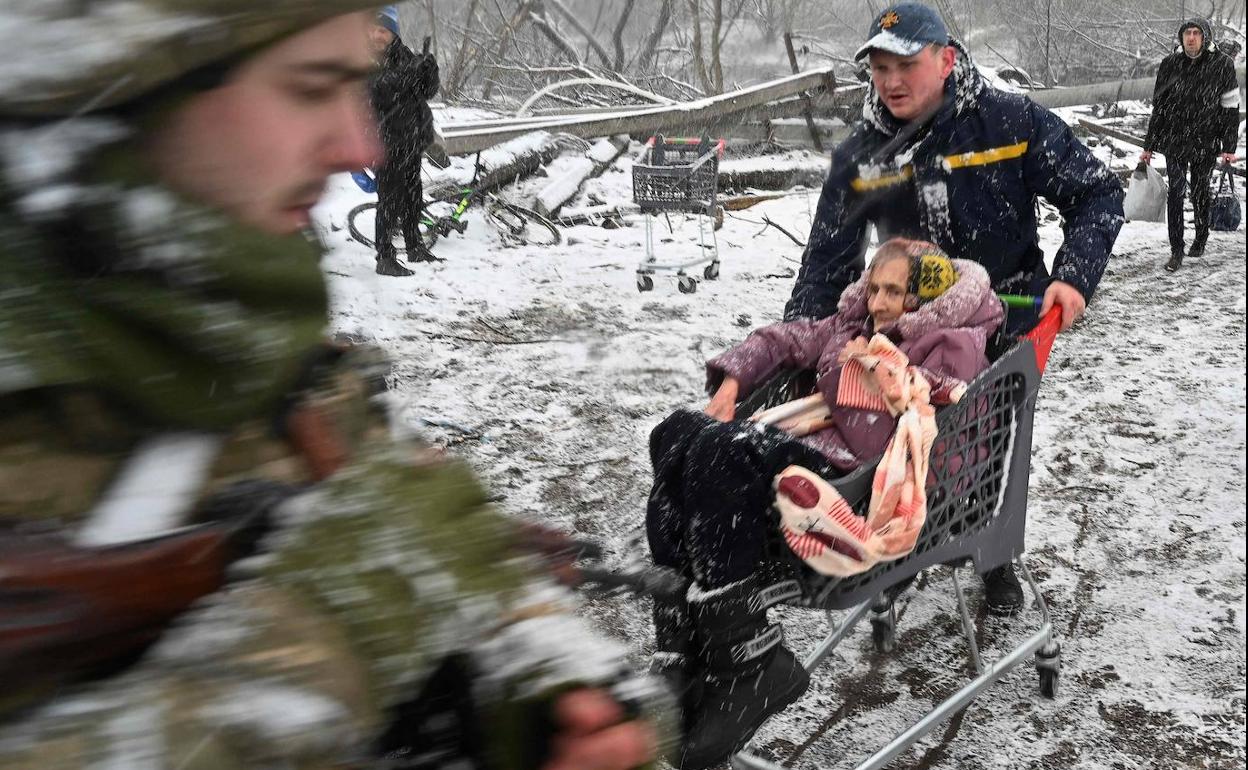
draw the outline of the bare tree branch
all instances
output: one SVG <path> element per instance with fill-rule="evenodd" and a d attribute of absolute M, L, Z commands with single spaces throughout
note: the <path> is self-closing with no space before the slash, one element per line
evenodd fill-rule
<path fill-rule="evenodd" d="M 657 48 L 671 20 L 673 0 L 662 0 L 662 4 L 654 27 L 636 61 L 637 68 L 644 70 L 652 67 Z"/>
<path fill-rule="evenodd" d="M 612 62 L 610 55 L 593 33 L 561 0 L 545 0 L 556 12 L 571 24 L 574 29 L 585 38 L 592 51 L 598 56 L 604 66 L 611 66 Z"/>
<path fill-rule="evenodd" d="M 615 51 L 615 55 L 613 67 L 617 72 L 624 70 L 625 55 L 623 41 L 623 35 L 635 5 L 636 0 L 625 0 L 624 8 L 619 17 L 614 30 L 613 39 Z"/>
<path fill-rule="evenodd" d="M 535 7 L 529 14 L 533 25 L 565 55 L 571 63 L 578 66 L 582 64 L 580 56 L 574 45 L 556 29 L 542 12 Z"/>

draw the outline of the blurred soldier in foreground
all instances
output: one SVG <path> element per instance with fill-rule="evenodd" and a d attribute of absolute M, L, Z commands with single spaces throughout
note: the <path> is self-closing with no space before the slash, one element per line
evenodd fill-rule
<path fill-rule="evenodd" d="M 396 437 L 379 406 L 383 366 L 365 352 L 326 346 L 327 304 L 317 245 L 303 235 L 329 174 L 370 165 L 377 154 L 366 103 L 372 9 L 357 0 L 53 3 L 8 3 L 0 13 L 0 46 L 17 62 L 0 73 L 0 439 L 0 768 L 340 768 L 345 767 L 630 768 L 652 760 L 658 729 L 626 716 L 625 700 L 647 714 L 647 699 L 620 696 L 620 654 L 569 613 L 570 596 L 542 573 L 518 526 L 489 509 L 485 493 L 464 466 Z"/>

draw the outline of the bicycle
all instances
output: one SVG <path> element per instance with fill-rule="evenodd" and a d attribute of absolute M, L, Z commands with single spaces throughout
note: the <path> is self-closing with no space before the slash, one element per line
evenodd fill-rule
<path fill-rule="evenodd" d="M 459 193 L 460 199 L 449 215 L 433 217 L 428 214 L 428 204 L 448 202 L 444 199 L 427 203 L 418 226 L 424 247 L 429 250 L 439 238 L 449 236 L 452 231 L 463 235 L 469 223 L 463 219 L 465 214 L 475 202 L 484 201 L 485 221 L 491 224 L 504 240 L 521 245 L 532 243 L 538 245 L 552 246 L 562 243 L 561 233 L 555 224 L 535 211 L 503 200 L 492 193 L 476 189 L 482 170 L 480 153 L 476 154 L 473 178 Z M 363 212 L 377 207 L 377 202 L 368 202 L 355 207 L 348 213 L 348 228 L 352 238 L 370 248 L 375 247 L 375 239 L 364 235 L 356 223 L 356 218 Z M 375 191 L 375 179 L 363 174 L 374 185 L 372 191 L 358 176 L 355 181 L 367 192 Z"/>

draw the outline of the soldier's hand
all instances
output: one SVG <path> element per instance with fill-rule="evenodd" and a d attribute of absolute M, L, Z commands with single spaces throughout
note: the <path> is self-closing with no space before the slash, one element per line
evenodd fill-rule
<path fill-rule="evenodd" d="M 521 551 L 539 556 L 549 570 L 554 579 L 567 587 L 574 588 L 581 584 L 582 576 L 576 565 L 579 548 L 578 543 L 562 532 L 534 522 L 521 520 L 516 522 L 517 536 L 516 544 Z"/>
<path fill-rule="evenodd" d="M 1056 304 L 1062 308 L 1062 319 L 1060 331 L 1065 332 L 1083 315 L 1086 308 L 1086 301 L 1080 291 L 1069 284 L 1059 281 L 1053 281 L 1046 291 L 1040 311 L 1041 318 Z"/>
<path fill-rule="evenodd" d="M 1220 156 L 1220 161 L 1224 164 L 1232 164 L 1237 160 L 1237 156 L 1233 153 L 1222 153 Z"/>
<path fill-rule="evenodd" d="M 645 764 L 656 756 L 656 736 L 651 726 L 643 722 L 622 722 L 624 710 L 603 690 L 585 689 L 565 694 L 556 704 L 556 719 L 559 729 L 552 743 L 552 756 L 541 770 L 629 770 Z"/>

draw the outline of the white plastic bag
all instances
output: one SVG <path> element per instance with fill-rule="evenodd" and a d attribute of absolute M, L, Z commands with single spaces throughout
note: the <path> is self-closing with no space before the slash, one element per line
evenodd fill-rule
<path fill-rule="evenodd" d="M 1127 221 L 1140 221 L 1161 222 L 1166 220 L 1166 209 L 1168 188 L 1165 179 L 1150 165 L 1141 162 L 1133 172 L 1124 201 L 1124 213 Z"/>

